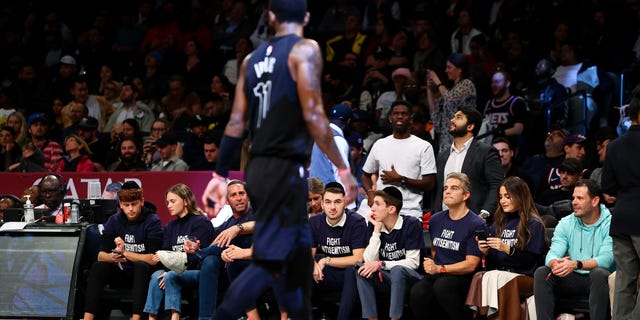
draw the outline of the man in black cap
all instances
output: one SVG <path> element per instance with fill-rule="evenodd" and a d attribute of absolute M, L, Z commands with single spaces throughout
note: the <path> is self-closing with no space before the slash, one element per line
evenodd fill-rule
<path fill-rule="evenodd" d="M 545 191 L 537 197 L 536 202 L 542 205 L 550 205 L 561 200 L 569 200 L 573 199 L 573 190 L 577 182 L 581 179 L 584 172 L 582 164 L 580 160 L 573 158 L 566 158 L 557 169 L 560 182 L 560 188 Z"/>
<path fill-rule="evenodd" d="M 177 156 L 176 151 L 178 141 L 174 133 L 169 132 L 161 136 L 156 140 L 155 144 L 160 155 L 161 159 L 153 164 L 151 171 L 185 171 L 189 169 L 187 163 L 182 160 Z"/>
<path fill-rule="evenodd" d="M 95 167 L 96 171 L 104 171 L 107 164 L 106 165 L 107 154 L 109 150 L 109 141 L 103 138 L 97 136 L 97 132 L 99 123 L 97 119 L 90 116 L 82 118 L 77 125 L 77 129 L 78 135 L 86 141 L 92 153 L 90 157 Z"/>
<path fill-rule="evenodd" d="M 336 104 L 332 109 L 328 115 L 330 126 L 333 133 L 334 141 L 339 150 L 344 162 L 349 164 L 349 145 L 346 139 L 346 129 L 350 127 L 350 120 L 352 115 L 352 111 L 350 106 L 346 104 Z M 314 143 L 311 155 L 311 159 L 309 169 L 309 176 L 320 178 L 324 184 L 340 180 L 338 176 L 338 169 L 329 159 L 326 154 L 321 151 L 317 143 Z"/>
<path fill-rule="evenodd" d="M 182 159 L 192 168 L 201 163 L 207 161 L 203 152 L 204 138 L 207 133 L 207 127 L 204 119 L 201 115 L 191 116 L 189 123 L 189 129 L 186 133 L 185 137 L 181 140 L 183 143 L 183 152 Z"/>

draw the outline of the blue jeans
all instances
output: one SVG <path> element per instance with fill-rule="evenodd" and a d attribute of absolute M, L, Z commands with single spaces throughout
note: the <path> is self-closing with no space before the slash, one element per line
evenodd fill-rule
<path fill-rule="evenodd" d="M 217 305 L 218 285 L 220 273 L 225 264 L 220 255 L 223 249 L 215 245 L 197 251 L 196 255 L 202 258 L 198 281 L 199 283 L 199 319 L 210 319 Z"/>
<path fill-rule="evenodd" d="M 365 318 L 377 317 L 376 300 L 375 291 L 390 292 L 390 303 L 389 318 L 402 318 L 405 296 L 412 285 L 423 277 L 415 270 L 410 269 L 403 266 L 393 266 L 390 271 L 385 270 L 381 270 L 384 281 L 380 282 L 378 274 L 374 274 L 369 278 L 365 278 L 356 273 L 357 286 L 362 308 L 362 317 Z"/>

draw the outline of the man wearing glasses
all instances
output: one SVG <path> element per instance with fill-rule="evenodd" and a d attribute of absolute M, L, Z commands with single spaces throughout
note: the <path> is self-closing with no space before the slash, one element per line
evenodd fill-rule
<path fill-rule="evenodd" d="M 39 186 L 38 184 L 39 193 L 43 203 L 35 208 L 42 208 L 49 209 L 51 216 L 62 214 L 62 202 L 66 193 L 66 185 L 64 180 L 61 175 L 49 173 L 45 175 L 40 181 Z"/>

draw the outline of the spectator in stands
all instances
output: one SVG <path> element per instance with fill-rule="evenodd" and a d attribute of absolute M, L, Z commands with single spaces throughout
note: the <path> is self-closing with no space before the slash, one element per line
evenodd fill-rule
<path fill-rule="evenodd" d="M 472 38 L 477 35 L 482 34 L 480 30 L 474 28 L 471 16 L 469 10 L 464 9 L 458 12 L 458 18 L 457 22 L 458 26 L 451 36 L 450 42 L 451 44 L 451 52 L 466 55 L 471 55 L 471 50 L 469 44 Z"/>
<path fill-rule="evenodd" d="M 224 66 L 222 74 L 226 77 L 234 87 L 237 82 L 241 63 L 247 55 L 253 51 L 254 47 L 251 41 L 248 37 L 240 37 L 234 47 L 235 53 L 235 57 L 227 61 Z"/>
<path fill-rule="evenodd" d="M 388 128 L 389 124 L 388 120 L 392 103 L 398 100 L 403 100 L 407 101 L 409 100 L 405 92 L 409 90 L 410 86 L 415 86 L 415 80 L 409 69 L 404 67 L 401 67 L 394 70 L 391 75 L 393 88 L 391 90 L 383 92 L 377 100 L 375 111 L 375 118 L 379 125 L 384 128 Z"/>
<path fill-rule="evenodd" d="M 8 126 L 2 126 L 0 129 L 0 171 L 9 171 L 11 166 L 19 162 L 22 155 L 22 149 L 18 144 L 15 138 L 16 134 L 13 128 Z"/>
<path fill-rule="evenodd" d="M 57 69 L 52 79 L 52 96 L 55 98 L 60 98 L 65 104 L 73 100 L 73 97 L 70 91 L 74 84 L 74 78 L 76 77 L 77 73 L 76 59 L 70 55 L 65 55 L 59 58 L 59 62 L 55 69 Z"/>
<path fill-rule="evenodd" d="M 108 171 L 148 171 L 146 164 L 142 159 L 140 150 L 134 139 L 130 138 L 123 138 L 120 143 L 120 153 L 119 160 L 113 163 L 109 166 Z"/>
<path fill-rule="evenodd" d="M 325 43 L 325 61 L 330 65 L 338 62 L 346 53 L 351 52 L 355 53 L 360 58 L 362 58 L 362 54 L 367 45 L 367 35 L 360 32 L 361 30 L 361 20 L 359 12 L 357 10 L 345 11 L 341 21 L 336 25 L 331 26 L 341 28 L 339 34 L 329 38 Z"/>
<path fill-rule="evenodd" d="M 22 202 L 19 198 L 14 195 L 8 194 L 3 194 L 1 195 L 0 196 L 0 222 L 3 222 L 4 216 L 4 210 L 8 208 L 20 208 L 24 207 Z"/>
<path fill-rule="evenodd" d="M 172 130 L 177 131 L 182 131 L 188 129 L 188 119 L 193 115 L 201 114 L 201 102 L 198 94 L 186 87 L 185 78 L 179 74 L 174 74 L 169 79 L 169 88 L 166 94 L 162 97 L 161 102 L 162 113 L 160 117 L 163 117 L 162 114 L 168 119 Z"/>
<path fill-rule="evenodd" d="M 182 154 L 181 158 L 192 168 L 201 163 L 206 162 L 205 154 L 203 153 L 204 143 L 204 138 L 207 132 L 206 124 L 204 118 L 200 115 L 195 115 L 190 118 L 189 123 L 189 129 L 181 140 L 182 148 Z"/>
<path fill-rule="evenodd" d="M 109 141 L 102 137 L 97 135 L 98 123 L 97 119 L 90 117 L 83 117 L 78 124 L 78 136 L 85 140 L 91 152 L 90 158 L 97 172 L 98 171 L 104 171 L 109 149 Z"/>
<path fill-rule="evenodd" d="M 610 127 L 601 127 L 596 133 L 596 145 L 598 157 L 598 162 L 600 166 L 604 165 L 605 160 L 607 152 L 607 148 L 610 142 L 614 141 L 618 136 L 614 128 Z M 589 179 L 593 180 L 601 186 L 602 171 L 602 167 L 598 167 L 593 170 L 589 177 Z M 605 202 L 609 204 L 613 203 L 608 195 L 605 192 Z"/>
<path fill-rule="evenodd" d="M 87 284 L 84 309 L 84 320 L 92 320 L 100 310 L 100 299 L 106 284 L 132 289 L 133 301 L 132 320 L 141 320 L 152 269 L 159 261 L 153 259 L 154 253 L 162 247 L 162 223 L 158 216 L 150 209 L 144 206 L 143 191 L 135 181 L 126 181 L 118 192 L 119 205 L 122 211 L 109 217 L 104 226 L 100 241 L 100 250 L 96 261 L 91 268 Z"/>
<path fill-rule="evenodd" d="M 215 170 L 219 149 L 221 138 L 222 137 L 219 131 L 207 132 L 203 138 L 202 150 L 204 153 L 204 161 L 199 163 L 194 166 L 190 166 L 190 170 L 195 171 L 203 170 L 210 171 Z"/>
<path fill-rule="evenodd" d="M 324 293 L 337 291 L 341 293 L 338 313 L 336 318 L 342 320 L 352 319 L 352 312 L 358 298 L 354 265 L 363 261 L 363 252 L 368 243 L 367 225 L 363 217 L 358 214 L 347 209 L 344 200 L 345 190 L 339 182 L 330 182 L 325 186 L 322 201 L 323 213 L 310 217 L 309 222 L 311 227 L 312 245 L 312 255 L 315 259 L 313 277 L 315 282 L 312 297 L 321 297 Z"/>
<path fill-rule="evenodd" d="M 510 142 L 507 138 L 503 137 L 498 137 L 493 139 L 492 144 L 494 148 L 498 150 L 500 157 L 500 159 L 505 178 L 508 177 L 516 176 L 520 178 L 526 182 L 531 192 L 535 191 L 532 178 L 529 175 L 521 166 L 513 162 L 513 159 L 515 155 L 515 151 Z"/>
<path fill-rule="evenodd" d="M 143 137 L 140 131 L 138 122 L 134 119 L 125 119 L 120 125 L 116 125 L 111 129 L 110 136 L 110 146 L 108 155 L 107 164 L 109 165 L 116 161 L 119 155 L 119 145 L 123 138 L 131 138 L 135 141 L 137 146 L 143 145 Z"/>
<path fill-rule="evenodd" d="M 414 217 L 400 214 L 403 204 L 403 196 L 401 191 L 394 187 L 390 186 L 375 191 L 371 208 L 371 215 L 369 229 L 371 236 L 363 254 L 364 262 L 358 269 L 356 279 L 362 310 L 362 318 L 377 319 L 378 315 L 376 304 L 376 292 L 390 292 L 390 298 L 389 319 L 401 319 L 403 314 L 405 296 L 408 289 L 423 277 L 416 271 L 419 267 L 421 253 L 424 248 L 424 243 L 421 230 L 421 222 Z"/>
<path fill-rule="evenodd" d="M 557 169 L 559 176 L 560 184 L 560 188 L 546 190 L 537 196 L 536 202 L 542 205 L 550 205 L 561 200 L 571 200 L 573 195 L 573 189 L 578 181 L 582 178 L 584 172 L 581 161 L 574 158 L 566 158 Z"/>
<path fill-rule="evenodd" d="M 391 106 L 388 119 L 393 129 L 392 135 L 378 140 L 372 147 L 363 168 L 363 174 L 361 178 L 363 187 L 367 193 L 368 203 L 370 207 L 373 203 L 375 191 L 392 185 L 402 192 L 403 204 L 400 213 L 418 218 L 422 218 L 423 210 L 422 206 L 423 192 L 433 190 L 435 182 L 436 164 L 432 146 L 427 142 L 410 134 L 411 118 L 411 103 L 401 100 L 397 100 Z M 377 176 L 377 183 L 371 176 Z"/>
<path fill-rule="evenodd" d="M 163 231 L 162 249 L 153 256 L 152 260 L 163 264 L 164 268 L 154 272 L 151 277 L 148 289 L 144 312 L 149 314 L 149 319 L 153 320 L 157 319 L 158 312 L 164 300 L 164 310 L 171 312 L 171 319 L 180 319 L 182 300 L 182 289 L 196 287 L 198 283 L 199 272 L 188 272 L 184 269 L 197 271 L 199 264 L 196 256 L 188 257 L 185 247 L 185 240 L 189 239 L 209 243 L 213 240 L 214 230 L 212 224 L 208 220 L 205 213 L 197 206 L 193 193 L 187 185 L 180 183 L 172 186 L 165 192 L 166 205 L 170 215 L 176 218 L 169 221 Z"/>
<path fill-rule="evenodd" d="M 53 98 L 52 101 L 50 110 L 46 114 L 46 118 L 51 119 L 47 126 L 47 130 L 48 134 L 52 137 L 56 137 L 56 139 L 60 139 L 63 135 L 64 127 L 61 113 L 62 109 L 65 105 L 60 98 Z"/>
<path fill-rule="evenodd" d="M 544 255 L 547 249 L 545 238 L 545 228 L 539 215 L 527 184 L 523 179 L 515 176 L 507 178 L 501 183 L 498 196 L 499 205 L 494 217 L 494 223 L 490 226 L 488 234 L 483 235 L 477 235 L 478 246 L 486 260 L 485 265 L 487 272 L 475 274 L 467 298 L 467 305 L 474 306 L 477 312 L 488 304 L 481 301 L 489 301 L 488 297 L 496 295 L 493 289 L 497 290 L 497 304 L 489 303 L 489 316 L 499 319 L 521 319 L 520 304 L 522 298 L 527 298 L 533 294 L 533 275 L 536 269 L 544 263 Z M 512 279 L 502 283 L 497 279 Z M 494 285 L 483 286 L 484 281 Z M 481 295 L 475 294 L 481 291 Z"/>
<path fill-rule="evenodd" d="M 127 119 L 135 119 L 138 123 L 141 131 L 148 134 L 151 130 L 152 124 L 155 119 L 155 115 L 149 107 L 141 101 L 138 100 L 139 94 L 138 88 L 133 82 L 125 82 L 121 88 L 119 98 L 120 102 L 113 104 L 116 110 L 109 118 L 104 129 L 105 132 L 110 132 L 113 127 Z"/>
<path fill-rule="evenodd" d="M 611 219 L 611 212 L 601 203 L 602 195 L 600 187 L 594 182 L 590 180 L 581 180 L 575 187 L 573 195 L 573 203 L 574 213 L 561 219 L 554 232 L 551 241 L 551 246 L 545 260 L 545 266 L 539 267 L 535 272 L 534 292 L 537 317 L 542 320 L 555 319 L 554 310 L 556 298 L 581 296 L 589 298 L 589 311 L 590 319 L 598 320 L 609 318 L 609 291 L 607 278 L 615 268 L 615 264 L 612 249 L 612 239 L 609 234 Z"/>
<path fill-rule="evenodd" d="M 152 167 L 151 166 L 151 171 L 185 171 L 189 169 L 188 165 L 176 155 L 176 150 L 178 142 L 176 137 L 173 132 L 169 132 L 164 135 L 160 137 L 155 141 L 155 145 L 160 155 L 160 160 L 154 163 Z"/>
<path fill-rule="evenodd" d="M 9 167 L 9 170 L 15 172 L 42 172 L 47 171 L 44 167 L 45 158 L 43 153 L 38 149 L 34 146 L 32 142 L 27 142 L 22 148 L 22 156 L 19 162 L 14 164 Z"/>
<path fill-rule="evenodd" d="M 346 27 L 348 17 L 360 17 L 361 14 L 356 6 L 355 6 L 347 0 L 336 0 L 335 3 L 327 7 L 326 11 L 322 13 L 322 17 L 317 28 L 318 32 L 322 33 L 325 38 L 330 38 L 344 32 Z"/>
<path fill-rule="evenodd" d="M 308 192 L 308 198 L 307 209 L 310 218 L 322 212 L 322 197 L 324 193 L 324 183 L 320 178 L 311 176 L 312 177 L 307 178 Z"/>
<path fill-rule="evenodd" d="M 359 206 L 360 202 L 366 198 L 366 192 L 362 186 L 362 182 L 361 178 L 363 173 L 363 168 L 367 158 L 368 154 L 364 151 L 363 144 L 363 140 L 361 136 L 357 132 L 353 132 L 348 136 L 348 141 L 350 149 L 350 165 L 351 171 L 358 183 L 358 197 L 356 201 L 356 206 Z"/>
<path fill-rule="evenodd" d="M 482 121 L 482 116 L 476 108 L 462 107 L 455 113 L 450 122 L 449 132 L 454 138 L 453 144 L 443 152 L 438 154 L 436 184 L 444 184 L 448 175 L 453 172 L 461 172 L 466 174 L 471 183 L 471 192 L 470 199 L 465 202 L 469 209 L 487 219 L 497 209 L 497 199 L 498 187 L 504 176 L 499 155 L 496 149 L 485 143 L 475 139 Z M 442 188 L 436 187 L 432 200 L 432 205 L 435 213 L 445 208 Z"/>
<path fill-rule="evenodd" d="M 637 86 L 627 111 L 631 120 L 632 124 L 627 133 L 609 144 L 602 172 L 602 183 L 603 191 L 615 198 L 614 214 L 612 216 L 610 232 L 613 239 L 613 253 L 618 266 L 616 274 L 613 314 L 614 319 L 632 319 L 638 315 L 640 306 L 637 302 L 638 296 L 637 286 L 638 274 L 638 257 L 639 237 L 637 221 L 637 211 L 639 198 L 636 190 L 639 183 L 637 179 L 638 165 L 638 146 L 640 126 L 640 93 Z"/>
<path fill-rule="evenodd" d="M 24 146 L 29 140 L 27 134 L 27 129 L 26 120 L 23 113 L 18 111 L 12 113 L 7 117 L 7 121 L 6 125 L 13 128 L 16 133 L 16 141 L 20 146 Z"/>
<path fill-rule="evenodd" d="M 413 61 L 413 72 L 418 79 L 424 79 L 427 74 L 427 70 L 438 70 L 436 71 L 444 70 L 446 65 L 446 56 L 438 45 L 435 29 L 428 28 L 417 36 L 417 46 Z"/>
<path fill-rule="evenodd" d="M 336 104 L 331 110 L 328 115 L 329 123 L 333 136 L 334 141 L 344 162 L 348 164 L 349 154 L 349 145 L 346 139 L 348 135 L 347 129 L 350 128 L 350 122 L 352 114 L 352 110 L 350 106 L 346 104 Z M 309 176 L 319 177 L 322 181 L 323 185 L 335 181 L 340 181 L 338 169 L 330 160 L 326 154 L 322 151 L 317 143 L 313 143 L 309 168 Z"/>
<path fill-rule="evenodd" d="M 210 62 L 205 57 L 207 56 L 207 52 L 203 46 L 203 44 L 194 34 L 186 38 L 186 42 L 183 46 L 181 58 L 178 62 L 178 67 L 175 71 L 184 76 L 185 80 L 185 87 L 190 89 L 201 95 L 207 91 L 207 82 L 212 74 Z M 208 39 L 210 43 L 212 39 Z"/>
<path fill-rule="evenodd" d="M 391 69 L 388 64 L 391 57 L 391 51 L 385 46 L 378 46 L 370 57 L 365 65 L 365 71 L 362 83 L 363 90 L 360 96 L 360 109 L 373 113 L 378 99 L 382 93 L 392 88 L 391 75 Z"/>
<path fill-rule="evenodd" d="M 117 104 L 121 103 L 120 96 L 122 87 L 122 83 L 115 80 L 107 80 L 104 86 L 102 97 L 104 101 L 107 108 L 115 109 Z M 106 118 L 105 123 L 109 120 Z"/>
<path fill-rule="evenodd" d="M 364 9 L 363 20 L 363 29 L 368 32 L 373 30 L 378 27 L 377 23 L 382 15 L 384 20 L 385 19 L 397 24 L 401 21 L 401 16 L 402 12 L 398 1 L 392 0 L 388 1 L 368 1 Z"/>
<path fill-rule="evenodd" d="M 150 136 L 146 140 L 143 146 L 143 150 L 144 154 L 143 159 L 149 166 L 160 159 L 160 156 L 155 145 L 156 140 L 161 136 L 167 133 L 168 129 L 168 123 L 166 119 L 157 119 L 152 123 L 151 132 Z"/>
<path fill-rule="evenodd" d="M 40 68 L 33 63 L 25 60 L 19 68 L 16 80 L 11 84 L 10 89 L 14 94 L 15 105 L 20 107 L 25 115 L 29 115 L 46 109 L 51 99 L 51 85 L 45 82 Z"/>
<path fill-rule="evenodd" d="M 212 93 L 205 95 L 202 101 L 204 108 L 204 120 L 209 131 L 216 130 L 221 130 L 225 127 L 229 120 L 230 112 L 230 107 L 228 110 L 225 106 L 225 99 L 218 94 Z"/>
<path fill-rule="evenodd" d="M 150 51 L 145 56 L 143 62 L 144 66 L 144 70 L 139 77 L 134 77 L 133 81 L 140 90 L 140 100 L 144 102 L 157 114 L 161 112 L 160 101 L 168 89 L 168 76 L 163 65 L 164 61 L 164 55 L 158 51 Z"/>
<path fill-rule="evenodd" d="M 44 167 L 49 171 L 53 171 L 58 162 L 62 158 L 63 149 L 59 143 L 51 140 L 47 134 L 47 120 L 43 113 L 37 113 L 30 115 L 27 121 L 28 132 L 31 138 L 31 141 L 35 147 L 39 149 L 44 155 L 45 159 Z"/>
<path fill-rule="evenodd" d="M 437 146 L 436 153 L 443 152 L 450 148 L 453 138 L 448 132 L 449 125 L 454 114 L 459 107 L 476 107 L 476 89 L 474 83 L 468 78 L 469 74 L 469 64 L 464 55 L 460 54 L 453 54 L 448 57 L 445 71 L 447 75 L 448 80 L 453 82 L 453 87 L 450 89 L 441 81 L 436 73 L 431 69 L 427 74 L 427 99 L 429 107 L 429 111 L 434 127 Z"/>
<path fill-rule="evenodd" d="M 222 74 L 217 74 L 212 77 L 210 85 L 210 93 L 219 95 L 222 99 L 224 103 L 224 110 L 226 111 L 230 109 L 233 101 L 234 87 L 226 76 Z"/>
<path fill-rule="evenodd" d="M 214 38 L 216 41 L 217 48 L 216 61 L 220 64 L 214 67 L 215 70 L 221 70 L 221 67 L 230 59 L 234 58 L 234 47 L 240 38 L 248 37 L 252 34 L 253 30 L 252 22 L 248 20 L 247 12 L 248 10 L 248 4 L 243 1 L 233 1 L 232 7 L 227 16 L 227 18 L 223 23 L 222 28 L 218 29 L 214 29 Z"/>
<path fill-rule="evenodd" d="M 100 124 L 99 129 L 101 132 L 109 115 L 113 114 L 113 106 L 108 106 L 102 96 L 89 95 L 87 79 L 81 76 L 77 76 L 73 81 L 70 90 L 73 96 L 73 100 L 60 110 L 64 128 L 68 127 L 72 122 L 71 115 L 70 115 L 72 106 L 77 103 L 80 104 L 84 104 L 88 109 L 88 115 L 97 119 Z"/>
<path fill-rule="evenodd" d="M 431 257 L 425 257 L 422 265 L 426 275 L 423 279 L 412 287 L 410 291 L 410 305 L 416 319 L 471 319 L 471 310 L 463 305 L 474 273 L 479 265 L 482 254 L 475 240 L 475 230 L 486 230 L 485 222 L 480 218 L 466 205 L 471 196 L 472 185 L 466 174 L 458 172 L 453 172 L 448 175 L 443 187 L 444 193 L 444 203 L 449 209 L 437 213 L 432 216 L 429 225 L 429 231 L 432 243 L 431 252 Z"/>
<path fill-rule="evenodd" d="M 88 117 L 88 110 L 87 106 L 83 103 L 75 102 L 71 102 L 70 105 L 69 112 L 68 116 L 70 121 L 69 125 L 64 127 L 63 132 L 61 139 L 64 140 L 67 136 L 72 135 L 78 134 L 78 126 L 80 122 L 84 117 Z"/>
<path fill-rule="evenodd" d="M 579 134 L 575 134 L 566 137 L 565 144 L 563 148 L 564 152 L 564 159 L 574 158 L 578 160 L 582 164 L 586 154 L 585 149 L 585 144 L 588 142 L 585 136 Z M 549 169 L 547 176 L 547 181 L 548 189 L 553 190 L 561 187 L 561 179 L 559 171 L 559 167 Z"/>
<path fill-rule="evenodd" d="M 363 140 L 363 147 L 364 151 L 368 153 L 372 146 L 378 139 L 382 137 L 382 133 L 374 132 L 374 129 L 378 127 L 373 119 L 373 115 L 364 110 L 359 109 L 353 112 L 352 116 L 351 127 L 352 132 L 355 132 L 360 134 Z"/>
<path fill-rule="evenodd" d="M 569 131 L 559 126 L 552 126 L 547 134 L 544 144 L 544 148 L 545 150 L 543 154 L 537 154 L 528 159 L 524 162 L 523 166 L 528 172 L 530 177 L 534 179 L 535 194 L 539 194 L 548 189 L 548 173 L 553 169 L 558 167 L 565 158 L 564 149 L 566 137 L 570 135 Z"/>
<path fill-rule="evenodd" d="M 73 134 L 66 137 L 64 141 L 65 149 L 65 154 L 60 161 L 54 172 L 94 172 L 95 168 L 90 158 L 91 151 L 85 141 L 79 136 Z"/>
<path fill-rule="evenodd" d="M 505 70 L 506 66 L 501 66 L 493 75 L 491 79 L 491 90 L 493 98 L 488 101 L 484 108 L 484 116 L 493 132 L 493 138 L 500 137 L 504 137 L 508 138 L 514 150 L 514 156 L 519 156 L 522 160 L 527 152 L 523 149 L 524 141 L 523 133 L 525 128 L 525 124 L 528 114 L 527 109 L 527 105 L 523 98 L 511 94 L 510 90 L 511 82 L 511 77 L 509 72 Z"/>
<path fill-rule="evenodd" d="M 226 248 L 239 248 L 246 249 L 252 247 L 252 236 L 254 225 L 253 210 L 250 205 L 245 183 L 238 180 L 231 180 L 227 186 L 227 200 L 233 215 L 215 229 L 213 242 L 197 241 L 193 247 L 188 241 L 187 253 L 193 253 L 201 259 L 201 268 L 199 274 L 199 319 L 209 319 L 215 310 L 217 305 L 218 289 L 221 278 L 220 273 L 224 270 L 225 264 L 221 255 Z M 227 266 L 227 274 L 222 276 L 232 280 L 238 277 L 241 271 L 249 265 L 246 261 L 234 261 Z M 201 244 L 211 244 L 206 247 L 200 248 Z"/>

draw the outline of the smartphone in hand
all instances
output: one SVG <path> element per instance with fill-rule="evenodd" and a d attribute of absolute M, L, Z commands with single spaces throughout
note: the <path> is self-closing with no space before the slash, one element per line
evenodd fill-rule
<path fill-rule="evenodd" d="M 476 230 L 475 232 L 475 236 L 479 239 L 477 240 L 487 240 L 487 235 L 486 230 Z"/>

